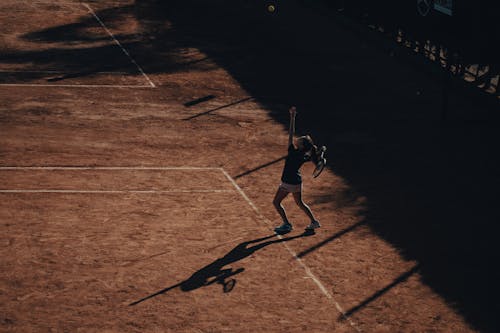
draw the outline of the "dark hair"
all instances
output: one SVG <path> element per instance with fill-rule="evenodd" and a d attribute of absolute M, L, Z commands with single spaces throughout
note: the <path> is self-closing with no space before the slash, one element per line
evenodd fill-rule
<path fill-rule="evenodd" d="M 308 135 L 307 135 L 299 138 L 303 145 L 304 151 L 306 151 L 306 152 L 310 150 L 314 147 L 314 144 L 312 138 Z"/>
<path fill-rule="evenodd" d="M 303 142 L 304 151 L 309 152 L 311 160 L 316 166 L 319 161 L 319 155 L 318 148 L 314 143 L 312 139 L 309 135 L 308 135 L 301 137 L 302 144 Z"/>

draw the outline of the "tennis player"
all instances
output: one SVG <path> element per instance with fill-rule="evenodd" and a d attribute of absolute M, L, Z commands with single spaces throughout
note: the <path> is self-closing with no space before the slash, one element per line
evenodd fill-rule
<path fill-rule="evenodd" d="M 288 147 L 288 154 L 286 158 L 284 168 L 282 174 L 281 182 L 274 198 L 273 203 L 284 223 L 274 229 L 276 233 L 283 234 L 291 231 L 293 228 L 287 217 L 286 213 L 281 203 L 284 198 L 291 192 L 296 203 L 306 214 L 310 219 L 310 223 L 305 230 L 312 230 L 320 227 L 319 221 L 317 221 L 308 205 L 305 204 L 302 199 L 302 179 L 300 169 L 305 162 L 311 161 L 316 162 L 317 154 L 317 146 L 315 146 L 310 136 L 303 136 L 296 138 L 295 143 L 294 142 L 296 108 L 292 106 L 289 110 L 290 116 Z"/>

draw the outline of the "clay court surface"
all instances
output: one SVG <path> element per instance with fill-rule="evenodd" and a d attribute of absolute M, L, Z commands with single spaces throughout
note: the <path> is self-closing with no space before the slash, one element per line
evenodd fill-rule
<path fill-rule="evenodd" d="M 329 168 L 317 180 L 311 177 L 312 165 L 304 166 L 304 197 L 323 225 L 315 234 L 303 233 L 308 221 L 288 197 L 284 204 L 296 229 L 288 235 L 276 236 L 271 229 L 281 222 L 271 203 L 280 178 L 287 138 L 286 127 L 288 102 L 261 103 L 220 61 L 214 61 L 206 51 L 192 46 L 189 33 L 181 34 L 174 22 L 144 15 L 145 1 L 11 1 L 0 2 L 1 40 L 0 73 L 0 331 L 5 332 L 476 332 L 456 307 L 422 278 L 418 261 L 403 255 L 397 247 L 374 232 L 365 218 L 368 197 L 351 189 L 349 181 Z M 299 110 L 298 123 L 308 117 Z M 365 140 L 357 136 L 349 140 Z"/>

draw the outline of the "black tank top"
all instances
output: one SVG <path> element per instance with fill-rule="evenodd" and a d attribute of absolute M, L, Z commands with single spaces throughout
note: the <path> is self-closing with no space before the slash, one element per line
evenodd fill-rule
<path fill-rule="evenodd" d="M 291 144 L 288 148 L 288 154 L 285 163 L 281 179 L 282 182 L 295 185 L 302 183 L 302 179 L 300 169 L 302 165 L 306 162 L 310 160 L 310 156 L 298 150 Z"/>

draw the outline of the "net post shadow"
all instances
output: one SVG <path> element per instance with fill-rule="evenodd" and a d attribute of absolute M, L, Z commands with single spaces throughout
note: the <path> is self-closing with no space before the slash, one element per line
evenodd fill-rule
<path fill-rule="evenodd" d="M 286 157 L 287 156 L 283 156 L 279 158 L 264 164 L 247 171 L 246 171 L 235 176 L 232 178 L 237 179 L 246 176 L 252 173 L 267 167 L 277 163 L 285 159 Z"/>
<path fill-rule="evenodd" d="M 183 104 L 185 107 L 189 107 L 206 102 L 215 98 L 217 97 L 214 95 L 208 95 L 185 103 Z"/>
<path fill-rule="evenodd" d="M 398 277 L 391 283 L 385 287 L 377 291 L 357 305 L 348 310 L 337 319 L 340 321 L 342 321 L 351 316 L 358 311 L 386 293 L 401 283 L 407 280 L 414 274 L 418 272 L 420 268 L 419 263 L 412 268 Z"/>
<path fill-rule="evenodd" d="M 233 106 L 244 102 L 249 101 L 253 99 L 253 97 L 249 97 L 230 103 L 223 106 L 221 106 L 198 114 L 182 119 L 186 121 L 194 119 L 211 113 L 219 110 Z"/>

